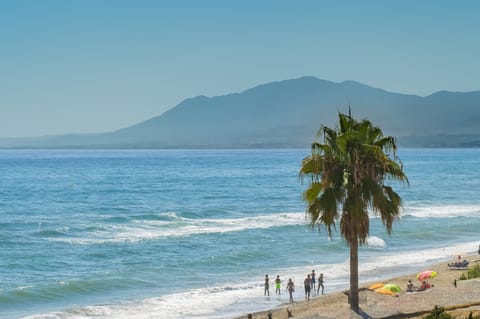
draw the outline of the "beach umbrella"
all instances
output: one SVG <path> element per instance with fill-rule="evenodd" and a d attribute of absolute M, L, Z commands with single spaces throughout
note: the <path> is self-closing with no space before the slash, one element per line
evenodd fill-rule
<path fill-rule="evenodd" d="M 384 294 L 388 295 L 393 296 L 397 293 L 401 291 L 400 287 L 398 285 L 394 284 L 384 284 L 386 285 L 380 284 L 376 284 L 378 285 L 382 285 L 381 287 L 374 290 L 377 293 Z M 372 287 L 375 286 L 374 284 Z"/>
<path fill-rule="evenodd" d="M 417 274 L 417 278 L 419 281 L 423 281 L 423 280 L 432 278 L 436 276 L 438 274 L 434 271 L 428 270 L 424 270 L 426 271 L 420 272 L 421 273 Z"/>
<path fill-rule="evenodd" d="M 394 284 L 387 284 L 382 287 L 386 289 L 387 289 L 393 292 L 400 292 L 401 290 L 401 289 L 398 285 Z"/>
<path fill-rule="evenodd" d="M 384 294 L 392 296 L 396 294 L 390 290 L 383 287 L 382 288 L 376 289 L 375 292 L 377 293 Z"/>
<path fill-rule="evenodd" d="M 375 290 L 383 287 L 385 285 L 382 283 L 377 283 L 372 285 L 367 289 L 371 290 Z"/>

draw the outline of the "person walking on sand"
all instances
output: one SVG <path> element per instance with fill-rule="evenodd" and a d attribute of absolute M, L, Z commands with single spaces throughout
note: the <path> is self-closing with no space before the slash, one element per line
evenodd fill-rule
<path fill-rule="evenodd" d="M 316 284 L 316 276 L 315 271 L 313 268 L 311 275 L 311 290 L 312 288 L 313 292 L 315 292 Z"/>
<path fill-rule="evenodd" d="M 321 273 L 318 278 L 317 294 L 318 296 L 320 288 L 322 289 L 322 295 L 324 295 L 324 284 L 323 273 Z"/>
<path fill-rule="evenodd" d="M 264 291 L 264 295 L 268 295 L 269 297 L 269 280 L 268 275 L 269 274 L 265 275 Z"/>
<path fill-rule="evenodd" d="M 305 295 L 305 299 L 310 300 L 311 285 L 311 281 L 310 274 L 308 274 L 304 281 Z"/>
<path fill-rule="evenodd" d="M 281 293 L 281 281 L 279 277 L 279 276 L 278 274 L 275 280 L 276 291 L 275 292 L 277 296 L 277 294 L 280 295 Z"/>
<path fill-rule="evenodd" d="M 290 277 L 287 283 L 287 288 L 286 288 L 289 293 L 290 301 L 291 302 L 293 303 L 293 293 L 295 290 L 294 283 Z"/>

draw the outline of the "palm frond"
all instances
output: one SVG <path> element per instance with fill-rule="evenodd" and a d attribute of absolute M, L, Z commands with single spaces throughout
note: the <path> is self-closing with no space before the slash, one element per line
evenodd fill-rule
<path fill-rule="evenodd" d="M 312 143 L 312 154 L 303 160 L 300 176 L 310 178 L 308 189 L 304 192 L 304 199 L 308 204 L 308 211 L 310 215 L 312 224 L 335 225 L 336 220 L 340 219 L 340 227 L 342 235 L 349 243 L 356 239 L 362 245 L 368 235 L 368 208 L 371 207 L 374 213 L 380 216 L 389 234 L 393 223 L 398 217 L 402 203 L 400 198 L 391 187 L 384 184 L 386 180 L 400 181 L 408 184 L 408 180 L 403 171 L 403 167 L 396 154 L 397 148 L 395 138 L 388 136 L 384 136 L 382 130 L 378 127 L 373 125 L 368 119 L 356 120 L 349 114 L 338 113 L 338 126 L 335 130 L 322 125 L 316 138 L 324 140 Z M 342 207 L 340 217 L 338 211 L 338 206 Z"/>

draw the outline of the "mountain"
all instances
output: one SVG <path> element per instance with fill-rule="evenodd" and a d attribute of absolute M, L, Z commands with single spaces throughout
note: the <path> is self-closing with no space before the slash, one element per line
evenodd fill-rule
<path fill-rule="evenodd" d="M 442 91 L 426 97 L 393 93 L 352 81 L 337 83 L 310 77 L 294 79 L 263 84 L 239 93 L 213 97 L 200 96 L 187 99 L 163 114 L 132 126 L 113 132 L 97 134 L 69 135 L 22 139 L 0 139 L 0 147 L 89 148 L 235 148 L 258 147 L 309 147 L 321 125 L 333 126 L 336 122 L 338 111 L 347 112 L 349 105 L 355 118 L 367 118 L 382 128 L 385 134 L 396 136 L 403 146 L 464 147 L 480 147 L 480 91 L 462 93 Z"/>

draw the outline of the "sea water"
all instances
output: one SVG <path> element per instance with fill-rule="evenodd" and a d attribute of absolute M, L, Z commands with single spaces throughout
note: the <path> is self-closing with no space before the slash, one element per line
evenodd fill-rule
<path fill-rule="evenodd" d="M 291 277 L 297 286 L 295 300 L 303 299 L 303 279 L 313 269 L 325 276 L 325 294 L 349 288 L 349 248 L 336 231 L 330 239 L 324 229 L 310 228 L 301 193 L 306 187 L 297 177 L 303 159 L 309 150 L 287 150 L 136 150 L 132 151 L 48 150 L 0 151 L 0 318 L 146 318 L 232 318 L 252 311 L 269 309 L 289 301 L 284 286 Z M 399 153 L 410 185 L 393 184 L 404 201 L 401 217 L 394 225 L 392 235 L 387 234 L 379 218 L 372 216 L 368 244 L 360 248 L 360 282 L 366 282 L 421 270 L 433 262 L 454 259 L 456 255 L 476 252 L 480 239 L 480 149 L 401 149 Z M 282 280 L 282 294 L 276 297 L 273 281 L 277 274 Z M 270 296 L 264 296 L 263 279 L 267 273 L 271 279 Z"/>

